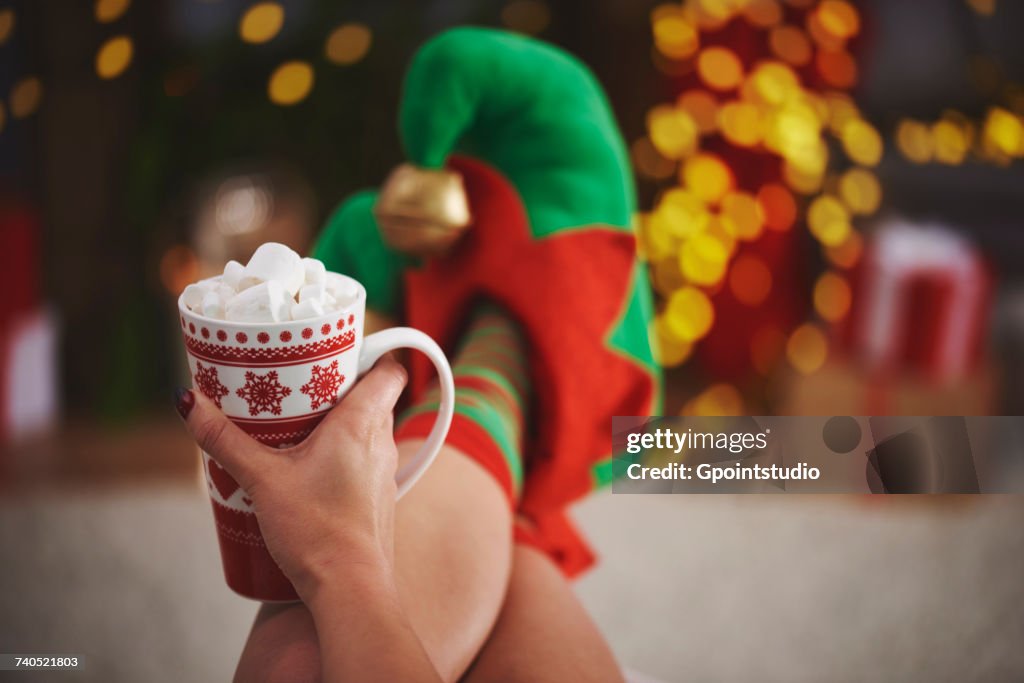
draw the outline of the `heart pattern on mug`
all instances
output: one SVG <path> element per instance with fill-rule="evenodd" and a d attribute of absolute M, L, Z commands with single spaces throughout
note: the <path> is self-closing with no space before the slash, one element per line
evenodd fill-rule
<path fill-rule="evenodd" d="M 226 500 L 239 489 L 238 483 L 220 466 L 212 458 L 208 458 L 208 471 L 211 482 L 224 500 Z"/>

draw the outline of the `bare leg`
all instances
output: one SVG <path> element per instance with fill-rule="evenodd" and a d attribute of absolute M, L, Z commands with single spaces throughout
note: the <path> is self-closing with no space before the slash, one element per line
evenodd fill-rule
<path fill-rule="evenodd" d="M 487 472 L 458 451 L 446 446 L 418 484 L 400 501 L 396 509 L 395 558 L 401 599 L 414 628 L 437 669 L 446 681 L 456 681 L 473 660 L 495 623 L 508 583 L 511 560 L 511 513 L 503 492 Z M 261 607 L 239 662 L 234 680 L 241 682 L 303 682 L 320 680 L 319 649 L 314 625 L 307 609 L 302 604 Z M 419 444 L 410 440 L 399 445 L 401 455 L 408 456 Z"/>
<path fill-rule="evenodd" d="M 517 545 L 513 552 L 513 565 L 507 596 L 494 629 L 470 670 L 463 679 L 466 683 L 486 683 L 490 681 L 536 683 L 573 681 L 583 683 L 622 683 L 622 674 L 608 646 L 562 575 L 550 560 L 534 549 Z"/>

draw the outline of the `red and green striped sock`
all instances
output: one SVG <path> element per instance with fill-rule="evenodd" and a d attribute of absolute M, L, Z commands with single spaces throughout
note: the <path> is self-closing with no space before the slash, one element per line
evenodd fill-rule
<path fill-rule="evenodd" d="M 529 388 L 525 344 L 518 326 L 501 309 L 489 304 L 482 304 L 477 309 L 462 339 L 452 365 L 455 388 L 455 405 L 453 421 L 446 443 L 475 460 L 495 477 L 513 504 L 518 499 L 523 479 L 522 447 Z M 431 428 L 439 404 L 436 385 L 399 418 L 396 441 L 425 437 Z"/>

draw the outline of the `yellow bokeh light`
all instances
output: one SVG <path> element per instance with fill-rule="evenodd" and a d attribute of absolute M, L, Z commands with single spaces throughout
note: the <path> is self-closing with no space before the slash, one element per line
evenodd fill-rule
<path fill-rule="evenodd" d="M 900 122 L 897 128 L 896 135 L 897 146 L 902 154 L 913 163 L 922 164 L 932 160 L 934 152 L 933 140 L 928 125 L 918 121 L 908 119 Z"/>
<path fill-rule="evenodd" d="M 780 59 L 794 66 L 803 66 L 809 63 L 813 55 L 813 48 L 805 32 L 795 26 L 778 26 L 770 32 L 769 44 L 774 54 Z"/>
<path fill-rule="evenodd" d="M 700 52 L 697 62 L 697 71 L 703 82 L 712 88 L 722 91 L 732 90 L 739 86 L 743 79 L 744 72 L 742 64 L 736 54 L 727 48 L 717 46 L 706 48 Z"/>
<path fill-rule="evenodd" d="M 683 109 L 669 105 L 661 105 L 654 107 L 647 115 L 647 125 L 650 138 L 656 149 L 665 157 L 671 159 L 679 159 L 692 153 L 696 148 L 699 137 L 699 131 L 696 123 L 691 115 Z"/>
<path fill-rule="evenodd" d="M 297 104 L 307 97 L 311 90 L 314 82 L 314 73 L 312 68 L 308 63 L 301 61 L 290 61 L 279 66 L 272 74 L 268 83 L 268 95 L 271 101 L 277 104 L 287 106 Z"/>
<path fill-rule="evenodd" d="M 842 0 L 823 0 L 817 8 L 818 17 L 826 30 L 831 34 L 848 40 L 858 33 L 860 28 L 860 19 L 858 11 L 849 3 Z"/>
<path fill-rule="evenodd" d="M 882 197 L 882 190 L 880 182 L 875 174 L 865 169 L 853 168 L 844 173 L 839 179 L 839 194 L 844 203 L 853 214 L 862 215 L 870 215 L 878 210 Z"/>
<path fill-rule="evenodd" d="M 756 101 L 773 105 L 782 105 L 801 92 L 799 76 L 787 65 L 780 62 L 764 62 L 755 68 L 749 80 L 750 91 Z M 802 106 L 793 102 L 791 106 Z"/>
<path fill-rule="evenodd" d="M 721 416 L 738 416 L 746 414 L 742 396 L 737 388 L 730 384 L 718 382 L 685 403 L 681 411 L 681 415 L 714 417 Z"/>
<path fill-rule="evenodd" d="M 651 214 L 652 228 L 680 238 L 686 238 L 703 231 L 708 227 L 711 217 L 703 201 L 693 193 L 681 188 L 672 188 L 663 194 L 659 201 L 656 210 Z"/>
<path fill-rule="evenodd" d="M 657 291 L 664 296 L 670 296 L 673 292 L 686 284 L 685 279 L 679 269 L 678 257 L 670 256 L 659 260 L 652 265 L 651 272 L 651 278 Z"/>
<path fill-rule="evenodd" d="M 692 352 L 693 344 L 677 338 L 665 315 L 658 315 L 649 326 L 649 338 L 652 351 L 656 362 L 663 367 L 673 367 L 684 363 Z"/>
<path fill-rule="evenodd" d="M 760 237 L 764 227 L 765 217 L 764 210 L 756 198 L 750 194 L 743 192 L 728 192 L 721 201 L 721 219 L 725 221 L 732 234 L 742 240 L 752 241 Z"/>
<path fill-rule="evenodd" d="M 547 5 L 539 0 L 512 0 L 501 11 L 502 22 L 511 30 L 530 35 L 537 35 L 547 28 L 550 22 L 550 11 Z"/>
<path fill-rule="evenodd" d="M 983 132 L 985 144 L 1008 156 L 1019 156 L 1024 155 L 1024 123 L 1021 118 L 1009 111 L 1000 107 L 993 107 L 989 112 L 985 122 Z"/>
<path fill-rule="evenodd" d="M 731 267 L 729 273 L 729 287 L 734 296 L 739 302 L 752 307 L 756 307 L 765 301 L 771 292 L 772 284 L 772 278 L 771 271 L 761 258 L 753 255 L 744 255 L 737 258 Z"/>
<path fill-rule="evenodd" d="M 843 243 L 851 232 L 850 217 L 849 213 L 840 201 L 831 195 L 822 195 L 812 200 L 807 213 L 808 226 L 812 234 L 825 246 L 837 246 Z"/>
<path fill-rule="evenodd" d="M 717 120 L 718 102 L 712 94 L 705 90 L 693 89 L 682 93 L 677 100 L 677 106 L 689 113 L 697 124 L 699 131 L 704 135 L 715 131 L 717 126 Z"/>
<path fill-rule="evenodd" d="M 125 72 L 132 60 L 134 48 L 131 38 L 124 36 L 117 36 L 110 39 L 102 45 L 96 56 L 95 67 L 97 74 L 104 79 L 113 79 Z"/>
<path fill-rule="evenodd" d="M 681 60 L 689 57 L 697 51 L 700 45 L 697 27 L 683 13 L 678 6 L 661 6 L 667 9 L 656 10 L 652 18 L 652 31 L 656 48 L 664 55 L 670 59 Z"/>
<path fill-rule="evenodd" d="M 756 106 L 747 102 L 735 101 L 723 105 L 718 113 L 719 126 L 724 136 L 731 142 L 739 146 L 750 147 L 760 142 L 762 137 L 762 124 L 760 112 Z"/>
<path fill-rule="evenodd" d="M 285 15 L 283 7 L 275 2 L 260 2 L 250 7 L 242 16 L 239 25 L 239 35 L 244 42 L 255 44 L 265 43 L 273 39 L 280 31 L 283 26 Z"/>
<path fill-rule="evenodd" d="M 94 7 L 94 15 L 96 20 L 101 23 L 107 23 L 115 21 L 119 18 L 126 12 L 130 5 L 130 0 L 96 0 Z"/>
<path fill-rule="evenodd" d="M 791 365 L 802 374 L 812 374 L 821 368 L 827 359 L 828 351 L 828 345 L 826 337 L 818 326 L 808 323 L 797 328 L 790 336 L 786 345 L 786 355 Z"/>
<path fill-rule="evenodd" d="M 834 272 L 826 272 L 816 282 L 813 293 L 814 308 L 822 318 L 830 322 L 836 322 L 844 318 L 850 310 L 852 295 L 850 285 L 844 277 Z"/>
<path fill-rule="evenodd" d="M 13 32 L 16 22 L 16 17 L 13 9 L 9 8 L 0 9 L 0 45 L 4 44 L 9 39 Z"/>
<path fill-rule="evenodd" d="M 805 25 L 808 32 L 816 44 L 826 50 L 837 51 L 843 49 L 847 40 L 837 33 L 832 31 L 835 27 L 825 23 L 822 19 L 822 15 L 820 11 L 812 11 L 807 14 Z"/>
<path fill-rule="evenodd" d="M 842 130 L 842 141 L 845 152 L 853 161 L 864 166 L 876 166 L 882 158 L 883 150 L 883 143 L 881 137 L 875 128 L 862 119 L 853 119 L 846 123 Z"/>
<path fill-rule="evenodd" d="M 742 4 L 742 12 L 745 19 L 754 26 L 762 28 L 768 28 L 774 26 L 780 22 L 783 16 L 782 9 L 776 0 L 745 0 Z"/>
<path fill-rule="evenodd" d="M 805 195 L 817 193 L 821 189 L 824 180 L 824 176 L 822 172 L 812 170 L 808 171 L 787 159 L 783 165 L 783 178 L 787 185 L 795 191 Z"/>
<path fill-rule="evenodd" d="M 713 234 L 706 232 L 694 235 L 685 241 L 680 250 L 679 263 L 682 274 L 689 281 L 699 285 L 711 286 L 716 284 L 722 280 L 726 272 L 731 249 Z"/>
<path fill-rule="evenodd" d="M 15 83 L 11 90 L 9 98 L 9 105 L 11 116 L 16 119 L 21 119 L 29 116 L 38 110 L 43 96 L 43 88 L 40 79 L 34 76 L 24 78 Z"/>
<path fill-rule="evenodd" d="M 849 269 L 855 266 L 860 260 L 863 250 L 863 238 L 855 231 L 851 231 L 845 240 L 837 246 L 825 248 L 825 254 L 828 260 L 834 265 L 840 268 Z"/>
<path fill-rule="evenodd" d="M 348 65 L 356 63 L 365 57 L 372 44 L 372 33 L 369 28 L 362 24 L 352 23 L 341 25 L 332 31 L 325 44 L 325 55 L 328 61 L 338 65 Z"/>
<path fill-rule="evenodd" d="M 676 339 L 687 342 L 694 342 L 706 336 L 714 324 L 714 310 L 710 300 L 704 292 L 692 286 L 685 286 L 674 292 L 669 298 L 665 313 L 668 328 Z"/>
<path fill-rule="evenodd" d="M 732 173 L 728 166 L 717 156 L 709 153 L 701 153 L 691 157 L 684 162 L 681 173 L 681 179 L 684 185 L 705 202 L 712 203 L 718 202 L 733 186 L 734 181 Z"/>
<path fill-rule="evenodd" d="M 963 162 L 969 149 L 969 140 L 963 129 L 952 121 L 944 119 L 937 122 L 932 126 L 931 135 L 934 145 L 934 159 L 941 163 L 951 165 L 958 165 Z"/>

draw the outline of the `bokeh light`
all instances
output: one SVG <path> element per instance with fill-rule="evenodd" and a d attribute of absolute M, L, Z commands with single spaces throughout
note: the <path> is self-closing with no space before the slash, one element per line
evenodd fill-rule
<path fill-rule="evenodd" d="M 690 154 L 696 149 L 699 133 L 697 125 L 692 116 L 684 110 L 670 105 L 660 105 L 653 108 L 649 113 L 647 119 L 647 125 L 650 139 L 655 148 L 665 157 L 671 159 L 678 159 Z"/>
<path fill-rule="evenodd" d="M 673 60 L 681 60 L 689 57 L 696 52 L 700 45 L 696 26 L 683 13 L 681 7 L 674 5 L 660 5 L 652 13 L 652 30 L 655 46 L 660 53 Z"/>
<path fill-rule="evenodd" d="M 692 416 L 736 416 L 745 414 L 744 402 L 742 396 L 736 387 L 727 383 L 715 383 L 684 404 L 680 414 Z"/>
<path fill-rule="evenodd" d="M 725 243 L 717 236 L 709 232 L 703 232 L 689 237 L 681 246 L 679 259 L 680 269 L 684 277 L 689 281 L 700 285 L 711 286 L 716 284 L 722 280 L 725 274 L 731 250 L 730 245 Z"/>
<path fill-rule="evenodd" d="M 837 246 L 830 246 L 825 248 L 825 254 L 827 259 L 834 265 L 840 268 L 847 269 L 853 268 L 859 261 L 861 257 L 863 249 L 863 239 L 859 233 L 855 231 L 851 231 L 845 240 Z"/>
<path fill-rule="evenodd" d="M 325 44 L 325 57 L 332 63 L 339 65 L 348 65 L 356 63 L 363 59 L 370 49 L 372 42 L 372 32 L 366 25 L 355 23 L 350 23 L 339 26 L 331 32 Z"/>
<path fill-rule="evenodd" d="M 312 89 L 314 82 L 314 73 L 312 67 L 306 62 L 296 60 L 287 62 L 281 65 L 271 74 L 268 84 L 268 95 L 271 101 L 278 105 L 289 106 L 297 104 L 306 98 Z"/>
<path fill-rule="evenodd" d="M 134 47 L 131 37 L 121 35 L 111 38 L 104 43 L 97 53 L 95 61 L 95 69 L 100 78 L 107 79 L 113 79 L 124 73 L 131 63 L 134 51 Z"/>
<path fill-rule="evenodd" d="M 786 356 L 792 366 L 799 372 L 803 374 L 811 374 L 819 370 L 825 363 L 828 353 L 828 343 L 825 335 L 819 327 L 811 323 L 806 323 L 797 328 L 789 337 L 786 346 Z"/>
<path fill-rule="evenodd" d="M 13 33 L 16 22 L 16 16 L 12 8 L 4 8 L 0 10 L 0 45 L 6 43 Z"/>
<path fill-rule="evenodd" d="M 844 125 L 842 131 L 842 141 L 845 152 L 852 160 L 864 166 L 874 166 L 878 164 L 883 154 L 883 143 L 881 137 L 875 128 L 862 119 L 854 119 Z"/>
<path fill-rule="evenodd" d="M 934 153 L 934 144 L 928 126 L 919 121 L 905 119 L 898 124 L 896 135 L 897 146 L 904 157 L 914 163 L 923 164 L 931 161 Z"/>
<path fill-rule="evenodd" d="M 763 230 L 765 218 L 764 210 L 755 197 L 745 192 L 729 192 L 722 198 L 720 219 L 724 221 L 729 232 L 742 240 L 753 241 L 760 237 Z"/>
<path fill-rule="evenodd" d="M 736 54 L 730 49 L 718 46 L 706 48 L 700 52 L 697 62 L 697 71 L 703 82 L 713 89 L 724 91 L 732 90 L 738 87 L 743 79 L 744 73 L 743 66 Z"/>
<path fill-rule="evenodd" d="M 839 179 L 839 194 L 843 202 L 851 213 L 859 215 L 869 215 L 875 213 L 881 204 L 882 196 L 882 190 L 881 185 L 876 175 L 870 171 L 860 168 L 854 168 L 845 172 Z"/>
<path fill-rule="evenodd" d="M 712 203 L 718 202 L 734 185 L 734 178 L 731 170 L 718 156 L 708 153 L 700 153 L 686 160 L 682 167 L 681 178 L 684 186 L 692 191 L 705 202 Z"/>
<path fill-rule="evenodd" d="M 790 191 L 782 185 L 777 183 L 767 183 L 758 190 L 757 198 L 764 213 L 765 226 L 772 230 L 783 231 L 790 229 L 796 221 L 798 208 L 795 199 Z"/>
<path fill-rule="evenodd" d="M 130 5 L 130 0 L 96 0 L 94 7 L 94 15 L 96 20 L 101 23 L 109 23 L 115 21 L 119 18 L 126 12 Z"/>
<path fill-rule="evenodd" d="M 762 124 L 760 112 L 756 106 L 750 103 L 741 101 L 734 101 L 723 105 L 718 113 L 718 122 L 723 135 L 732 143 L 744 147 L 751 147 L 759 143 L 762 137 Z"/>
<path fill-rule="evenodd" d="M 649 338 L 656 362 L 663 367 L 674 367 L 686 361 L 692 352 L 693 344 L 677 338 L 667 319 L 663 314 L 654 318 L 649 327 Z"/>
<path fill-rule="evenodd" d="M 808 209 L 808 225 L 812 234 L 825 246 L 837 246 L 843 243 L 851 231 L 850 216 L 847 210 L 839 200 L 830 195 L 821 195 L 813 200 Z"/>
<path fill-rule="evenodd" d="M 37 111 L 41 103 L 43 95 L 43 87 L 39 78 L 32 76 L 21 79 L 14 84 L 9 95 L 10 115 L 16 119 L 24 119 Z"/>
<path fill-rule="evenodd" d="M 649 138 L 643 137 L 635 140 L 630 149 L 632 162 L 638 173 L 643 176 L 654 179 L 665 179 L 670 177 L 674 174 L 676 167 L 675 162 L 663 156 L 655 147 Z"/>
<path fill-rule="evenodd" d="M 691 116 L 696 123 L 701 134 L 709 134 L 717 130 L 717 114 L 719 106 L 715 96 L 703 89 L 692 89 L 681 94 L 677 100 L 677 105 Z"/>
<path fill-rule="evenodd" d="M 941 163 L 949 165 L 958 165 L 963 163 L 970 146 L 969 140 L 963 129 L 951 120 L 943 119 L 934 124 L 931 129 L 931 134 L 934 144 L 934 159 Z"/>
<path fill-rule="evenodd" d="M 813 54 L 813 48 L 807 34 L 798 27 L 786 25 L 774 28 L 770 33 L 769 42 L 770 48 L 778 58 L 794 66 L 804 66 L 811 61 Z"/>
<path fill-rule="evenodd" d="M 729 284 L 730 290 L 736 299 L 747 306 L 756 307 L 765 301 L 770 294 L 773 281 L 771 271 L 762 259 L 754 255 L 743 255 L 738 257 L 730 269 L 729 276 Z"/>
<path fill-rule="evenodd" d="M 827 321 L 836 322 L 844 318 L 850 310 L 852 295 L 850 285 L 844 277 L 832 271 L 821 274 L 814 287 L 813 294 L 814 307 L 818 314 Z"/>
<path fill-rule="evenodd" d="M 715 318 L 714 309 L 707 295 L 697 288 L 690 286 L 685 286 L 675 291 L 669 298 L 665 312 L 667 326 L 676 339 L 692 343 L 706 336 L 713 326 Z"/>
<path fill-rule="evenodd" d="M 285 13 L 283 8 L 278 2 L 260 2 L 247 9 L 240 19 L 238 31 L 241 38 L 244 42 L 252 44 L 260 44 L 268 42 L 278 35 L 284 25 Z"/>
<path fill-rule="evenodd" d="M 763 28 L 769 28 L 779 23 L 783 17 L 783 13 L 782 8 L 777 0 L 745 0 L 742 2 L 738 3 L 745 19 L 751 24 L 756 27 Z"/>

